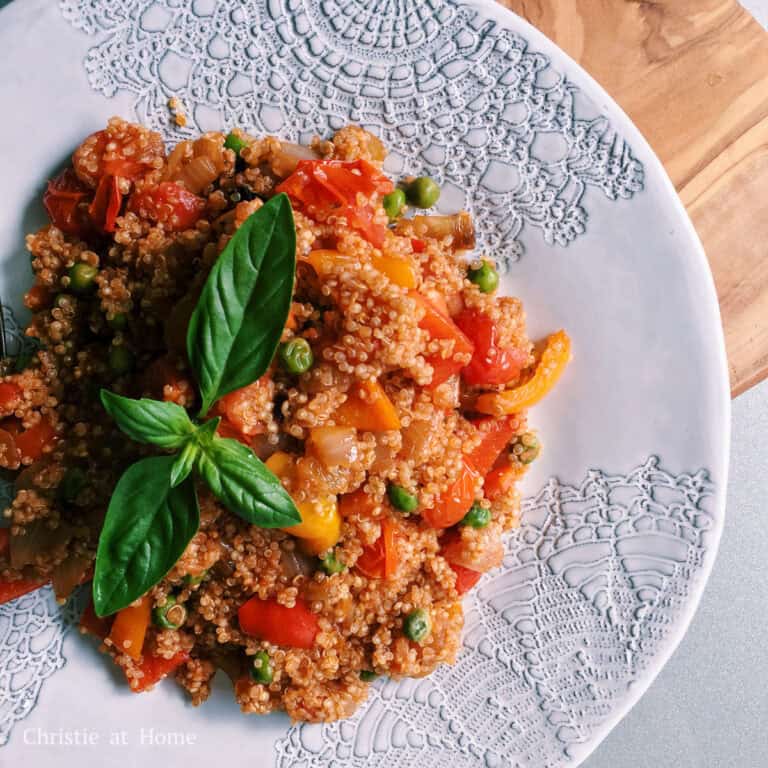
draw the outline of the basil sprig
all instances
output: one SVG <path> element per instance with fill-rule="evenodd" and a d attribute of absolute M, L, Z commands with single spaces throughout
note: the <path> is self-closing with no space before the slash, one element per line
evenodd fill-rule
<path fill-rule="evenodd" d="M 217 418 L 200 423 L 191 419 L 185 409 L 176 404 L 148 399 L 131 399 L 102 389 L 101 402 L 123 432 L 133 440 L 177 451 L 173 454 L 143 459 L 128 468 L 114 489 L 99 540 L 93 584 L 94 609 L 102 617 L 128 606 L 163 578 L 175 564 L 199 528 L 199 508 L 192 473 L 199 477 L 228 509 L 250 523 L 264 527 L 288 527 L 302 522 L 297 508 L 277 477 L 244 444 L 216 435 Z M 200 388 L 202 402 L 201 417 L 223 395 L 257 380 L 269 367 L 287 319 L 292 295 L 295 271 L 295 229 L 288 197 L 278 194 L 244 222 L 221 253 L 206 282 L 191 319 L 187 337 L 187 353 Z"/>

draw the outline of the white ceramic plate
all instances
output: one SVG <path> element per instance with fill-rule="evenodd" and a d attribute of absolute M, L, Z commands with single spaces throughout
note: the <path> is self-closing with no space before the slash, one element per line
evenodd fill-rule
<path fill-rule="evenodd" d="M 73 631 L 45 589 L 0 611 L 0 763 L 41 766 L 55 758 L 59 766 L 248 764 L 286 766 L 557 766 L 582 761 L 646 689 L 680 640 L 695 610 L 715 555 L 723 521 L 729 428 L 727 372 L 717 302 L 702 248 L 660 164 L 626 116 L 583 71 L 527 23 L 487 1 L 465 6 L 433 0 L 252 0 L 228 4 L 214 0 L 62 0 L 60 9 L 43 0 L 18 0 L 0 13 L 0 101 L 6 110 L 0 128 L 0 153 L 6 192 L 0 212 L 1 297 L 16 310 L 30 277 L 22 236 L 42 222 L 40 191 L 80 139 L 116 113 L 135 117 L 176 138 L 165 103 L 171 94 L 181 98 L 191 119 L 190 131 L 237 124 L 299 138 L 352 121 L 373 127 L 395 151 L 389 170 L 427 171 L 444 182 L 443 207 L 473 209 L 489 252 L 509 267 L 503 287 L 524 298 L 534 337 L 565 326 L 574 340 L 574 360 L 556 392 L 531 415 L 546 448 L 526 482 L 525 526 L 507 542 L 505 563 L 467 599 L 466 649 L 457 664 L 421 681 L 378 682 L 368 704 L 349 721 L 323 726 L 291 726 L 285 717 L 242 717 L 224 683 L 201 709 L 193 709 L 169 681 L 149 695 L 136 696 L 120 683 L 117 671 Z"/>

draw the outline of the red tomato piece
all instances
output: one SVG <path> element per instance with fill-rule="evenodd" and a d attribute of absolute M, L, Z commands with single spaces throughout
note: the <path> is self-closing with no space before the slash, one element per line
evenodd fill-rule
<path fill-rule="evenodd" d="M 49 580 L 35 579 L 21 579 L 12 581 L 0 581 L 0 604 L 8 602 L 35 590 L 47 584 Z"/>
<path fill-rule="evenodd" d="M 304 205 L 331 211 L 346 218 L 350 226 L 358 231 L 371 243 L 377 247 L 381 247 L 387 232 L 386 226 L 375 221 L 379 197 L 392 191 L 394 186 L 390 179 L 380 173 L 376 167 L 364 160 L 349 161 L 321 160 L 303 160 L 298 163 L 295 171 L 275 189 L 277 193 L 284 192 L 295 201 Z"/>
<path fill-rule="evenodd" d="M 484 494 L 486 498 L 492 501 L 498 497 L 509 492 L 512 488 L 517 478 L 519 470 L 513 465 L 508 462 L 492 469 L 485 478 L 484 485 Z"/>
<path fill-rule="evenodd" d="M 96 228 L 103 232 L 114 232 L 116 219 L 122 204 L 122 195 L 120 191 L 119 177 L 107 174 L 100 179 L 95 195 L 88 209 L 89 214 Z"/>
<path fill-rule="evenodd" d="M 35 461 L 42 457 L 45 448 L 52 446 L 56 439 L 57 435 L 51 424 L 45 419 L 41 419 L 37 424 L 30 428 L 23 431 L 15 438 L 16 446 L 20 453 L 21 458 L 29 458 Z"/>
<path fill-rule="evenodd" d="M 2 382 L 0 385 L 0 411 L 13 411 L 20 402 L 22 394 L 21 388 L 16 384 L 12 382 Z"/>
<path fill-rule="evenodd" d="M 223 416 L 232 428 L 248 438 L 266 432 L 266 426 L 263 420 L 263 411 L 265 403 L 271 402 L 274 389 L 274 384 L 268 374 L 252 383 L 225 395 L 218 400 L 214 408 L 215 412 Z"/>
<path fill-rule="evenodd" d="M 491 417 L 478 419 L 472 422 L 481 434 L 481 442 L 469 456 L 471 464 L 483 476 L 487 475 L 499 457 L 516 433 L 516 420 L 512 417 L 498 419 Z"/>
<path fill-rule="evenodd" d="M 455 587 L 457 591 L 461 596 L 475 586 L 482 576 L 480 572 L 474 571 L 458 564 L 450 563 L 450 566 L 456 575 L 456 582 Z"/>
<path fill-rule="evenodd" d="M 37 311 L 43 308 L 49 303 L 51 296 L 49 288 L 41 283 L 35 283 L 26 294 L 24 300 L 25 305 L 32 311 Z"/>
<path fill-rule="evenodd" d="M 263 600 L 257 597 L 252 597 L 239 608 L 238 617 L 241 630 L 249 635 L 260 638 L 276 645 L 307 649 L 312 648 L 316 635 L 319 630 L 317 618 L 304 601 L 298 598 L 293 607 L 286 607 L 273 599 Z"/>
<path fill-rule="evenodd" d="M 95 612 L 92 600 L 90 600 L 84 610 L 79 623 L 79 627 L 87 633 L 103 641 L 109 634 L 112 622 L 112 617 L 98 617 Z"/>
<path fill-rule="evenodd" d="M 473 354 L 474 348 L 472 342 L 450 317 L 445 313 L 432 301 L 415 291 L 411 291 L 408 295 L 418 303 L 424 310 L 424 315 L 419 322 L 419 327 L 426 331 L 432 339 L 449 340 L 454 340 L 453 355 L 447 359 L 438 354 L 427 356 L 426 360 L 434 369 L 432 381 L 429 387 L 435 387 L 443 383 L 463 369 L 464 363 L 455 361 L 454 357 L 458 354 Z"/>
<path fill-rule="evenodd" d="M 471 361 L 462 371 L 462 377 L 466 383 L 474 386 L 507 384 L 517 378 L 527 361 L 528 356 L 526 352 L 513 347 L 502 348 L 497 345 L 498 331 L 491 318 L 475 309 L 465 309 L 455 319 L 455 324 L 474 342 L 474 353 Z"/>
<path fill-rule="evenodd" d="M 145 654 L 142 661 L 138 666 L 144 677 L 129 679 L 130 688 L 135 692 L 142 692 L 155 684 L 167 676 L 188 660 L 190 656 L 188 651 L 184 650 L 178 652 L 169 659 L 151 654 Z"/>
<path fill-rule="evenodd" d="M 374 544 L 364 548 L 363 552 L 356 562 L 357 569 L 370 578 L 391 579 L 397 575 L 400 561 L 399 554 L 399 529 L 395 522 L 388 518 L 382 522 L 382 533 Z"/>
<path fill-rule="evenodd" d="M 422 511 L 422 517 L 432 528 L 447 528 L 459 522 L 469 510 L 476 498 L 475 483 L 479 474 L 465 457 L 463 467 L 457 479 L 442 496 L 437 499 L 434 508 Z"/>
<path fill-rule="evenodd" d="M 90 189 L 80 181 L 72 168 L 68 167 L 52 180 L 48 182 L 47 189 L 43 196 L 43 204 L 52 223 L 65 233 L 80 236 L 87 227 L 83 209 L 79 205 L 91 195 Z"/>
<path fill-rule="evenodd" d="M 425 251 L 426 245 L 423 240 L 416 238 L 412 238 L 411 243 L 412 249 L 414 253 L 421 253 Z"/>
<path fill-rule="evenodd" d="M 132 195 L 128 206 L 128 210 L 157 223 L 163 224 L 166 230 L 173 232 L 192 228 L 201 216 L 205 208 L 205 201 L 181 185 L 175 182 L 163 182 L 157 186 L 141 192 L 137 192 Z"/>

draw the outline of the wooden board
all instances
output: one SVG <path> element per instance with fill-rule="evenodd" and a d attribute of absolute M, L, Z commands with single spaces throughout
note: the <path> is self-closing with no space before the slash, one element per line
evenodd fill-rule
<path fill-rule="evenodd" d="M 734 397 L 768 376 L 768 33 L 734 0 L 499 0 L 549 36 L 597 79 L 627 112 L 659 155 L 689 212 L 704 245 L 715 278 L 723 319 Z"/>

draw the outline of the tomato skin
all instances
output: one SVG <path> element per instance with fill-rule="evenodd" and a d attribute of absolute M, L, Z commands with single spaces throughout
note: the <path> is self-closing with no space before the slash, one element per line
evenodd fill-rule
<path fill-rule="evenodd" d="M 145 654 L 142 661 L 138 666 L 143 673 L 143 677 L 129 680 L 130 687 L 135 692 L 142 692 L 167 676 L 188 660 L 190 656 L 189 652 L 185 650 L 181 650 L 169 659 L 151 654 Z"/>
<path fill-rule="evenodd" d="M 0 581 L 0 604 L 8 602 L 31 592 L 47 584 L 49 580 L 27 579 L 22 579 L 13 581 Z"/>
<path fill-rule="evenodd" d="M 274 390 L 274 383 L 269 375 L 265 375 L 252 383 L 222 396 L 216 403 L 212 412 L 223 417 L 218 432 L 234 431 L 239 433 L 243 438 L 230 434 L 225 435 L 239 440 L 247 445 L 251 443 L 246 439 L 266 432 L 266 426 L 261 418 L 262 414 L 261 405 L 267 401 L 271 401 Z"/>
<path fill-rule="evenodd" d="M 484 494 L 486 498 L 492 501 L 511 490 L 520 473 L 519 469 L 512 464 L 508 462 L 492 469 L 485 478 L 484 485 Z"/>
<path fill-rule="evenodd" d="M 470 509 L 476 497 L 475 484 L 479 474 L 465 456 L 463 467 L 457 479 L 443 495 L 437 499 L 434 508 L 422 511 L 422 517 L 432 528 L 447 528 L 459 522 Z"/>
<path fill-rule="evenodd" d="M 16 446 L 22 458 L 29 458 L 35 461 L 42 457 L 45 448 L 52 446 L 58 436 L 49 421 L 43 418 L 35 425 L 19 433 L 15 438 Z"/>
<path fill-rule="evenodd" d="M 453 357 L 457 354 L 474 354 L 474 346 L 471 340 L 456 324 L 449 315 L 429 299 L 415 291 L 410 291 L 409 295 L 425 312 L 419 323 L 419 327 L 427 332 L 431 339 L 448 340 L 454 340 Z M 434 388 L 448 380 L 452 376 L 462 370 L 464 364 L 452 358 L 444 358 L 437 354 L 426 356 L 426 360 L 433 368 L 433 376 L 429 387 Z"/>
<path fill-rule="evenodd" d="M 364 160 L 347 161 L 325 160 L 303 160 L 298 163 L 295 171 L 276 188 L 277 193 L 285 192 L 293 200 L 306 206 L 330 211 L 346 218 L 350 226 L 358 231 L 369 242 L 377 247 L 382 247 L 388 228 L 375 220 L 377 209 L 375 198 L 388 194 L 395 187 L 389 178 L 380 173 L 376 167 Z M 361 195 L 369 201 L 360 205 L 357 195 Z"/>
<path fill-rule="evenodd" d="M 113 619 L 112 617 L 98 617 L 95 612 L 92 599 L 91 599 L 84 610 L 79 623 L 80 629 L 103 641 L 109 634 Z"/>
<path fill-rule="evenodd" d="M 514 347 L 502 348 L 498 346 L 498 331 L 491 318 L 475 309 L 464 309 L 453 321 L 474 342 L 474 353 L 470 362 L 461 372 L 463 380 L 468 384 L 474 386 L 484 386 L 503 385 L 518 378 L 527 361 L 527 353 Z"/>
<path fill-rule="evenodd" d="M 0 411 L 13 411 L 19 403 L 23 392 L 19 386 L 12 382 L 2 382 L 0 385 Z"/>
<path fill-rule="evenodd" d="M 260 638 L 276 645 L 307 649 L 312 648 L 319 628 L 317 618 L 304 601 L 297 598 L 295 605 L 289 608 L 280 604 L 274 599 L 262 600 L 257 597 L 252 597 L 239 608 L 238 617 L 241 630 L 247 634 Z"/>
<path fill-rule="evenodd" d="M 475 586 L 482 576 L 482 573 L 478 572 L 457 564 L 449 563 L 450 567 L 456 573 L 456 581 L 455 588 L 459 595 L 463 595 Z"/>
<path fill-rule="evenodd" d="M 117 176 L 106 174 L 100 180 L 94 197 L 89 207 L 88 212 L 95 227 L 102 232 L 110 233 L 115 231 L 115 223 L 122 204 L 122 196 Z"/>
<path fill-rule="evenodd" d="M 167 231 L 174 232 L 193 228 L 205 209 L 205 201 L 177 182 L 163 182 L 156 187 L 140 192 L 134 193 L 129 201 L 128 210 L 163 225 Z"/>
<path fill-rule="evenodd" d="M 387 517 L 382 523 L 382 533 L 373 545 L 364 547 L 363 552 L 354 566 L 369 578 L 385 579 L 390 580 L 396 576 L 399 568 L 399 551 L 398 546 L 399 530 L 395 522 Z"/>
<path fill-rule="evenodd" d="M 68 167 L 48 183 L 46 190 L 43 196 L 43 204 L 52 223 L 60 230 L 71 235 L 81 236 L 87 228 L 87 222 L 84 210 L 79 205 L 90 196 L 91 191 L 77 176 L 72 168 Z"/>
<path fill-rule="evenodd" d="M 497 460 L 506 447 L 516 434 L 517 421 L 512 417 L 497 419 L 492 417 L 476 419 L 472 422 L 478 430 L 481 436 L 481 442 L 469 455 L 469 459 L 472 465 L 481 475 L 486 476 L 491 470 Z"/>

